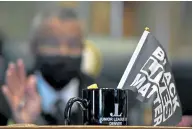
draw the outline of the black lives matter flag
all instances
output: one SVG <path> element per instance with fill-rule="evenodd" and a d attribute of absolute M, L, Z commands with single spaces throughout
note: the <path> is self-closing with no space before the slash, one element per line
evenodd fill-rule
<path fill-rule="evenodd" d="M 181 120 L 182 115 L 181 106 L 174 79 L 168 59 L 166 53 L 160 43 L 156 39 L 149 31 L 145 30 L 135 50 L 125 71 L 117 88 L 129 89 L 136 93 L 136 98 L 140 101 L 145 103 L 146 102 L 153 99 L 152 106 L 152 125 L 157 126 L 174 126 L 178 124 Z"/>

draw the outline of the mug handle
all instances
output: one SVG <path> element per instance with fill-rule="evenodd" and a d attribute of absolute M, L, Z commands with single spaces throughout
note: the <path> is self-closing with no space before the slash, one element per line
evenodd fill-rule
<path fill-rule="evenodd" d="M 87 110 L 88 106 L 88 103 L 86 99 L 78 98 L 79 97 L 76 97 L 72 98 L 67 102 L 66 107 L 64 113 L 65 126 L 66 125 L 70 125 L 71 124 L 70 117 L 71 113 L 71 109 L 74 103 L 77 102 L 79 102 L 77 103 L 81 106 L 82 110 Z"/>

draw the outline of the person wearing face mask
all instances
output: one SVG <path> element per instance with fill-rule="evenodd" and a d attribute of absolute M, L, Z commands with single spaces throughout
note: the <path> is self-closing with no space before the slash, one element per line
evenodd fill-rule
<path fill-rule="evenodd" d="M 81 23 L 76 13 L 73 9 L 69 8 L 58 8 L 53 10 L 49 10 L 37 16 L 34 22 L 30 40 L 32 52 L 34 53 L 36 59 L 35 68 L 35 74 L 28 77 L 27 78 L 26 74 L 23 61 L 19 59 L 16 64 L 10 63 L 8 68 L 6 72 L 6 83 L 3 87 L 3 92 L 6 96 L 12 110 L 12 119 L 17 123 L 32 123 L 39 124 L 58 125 L 64 124 L 64 118 L 63 116 L 65 105 L 70 98 L 75 97 L 81 96 L 81 90 L 94 83 L 96 83 L 93 79 L 85 74 L 82 73 L 81 70 L 82 53 L 84 48 L 83 30 L 82 29 Z M 78 111 L 79 106 L 74 105 L 72 112 L 72 124 L 81 124 L 81 110 Z M 96 82 L 98 83 L 100 86 L 100 82 Z"/>

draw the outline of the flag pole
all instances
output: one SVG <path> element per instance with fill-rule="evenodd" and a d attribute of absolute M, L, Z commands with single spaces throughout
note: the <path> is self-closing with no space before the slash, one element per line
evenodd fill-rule
<path fill-rule="evenodd" d="M 137 46 L 129 62 L 119 83 L 117 89 L 122 89 L 124 85 L 131 70 L 140 52 L 143 45 L 144 44 L 147 37 L 149 33 L 149 29 L 150 28 L 146 27 L 144 32 L 143 33 L 143 34 L 137 45 Z"/>

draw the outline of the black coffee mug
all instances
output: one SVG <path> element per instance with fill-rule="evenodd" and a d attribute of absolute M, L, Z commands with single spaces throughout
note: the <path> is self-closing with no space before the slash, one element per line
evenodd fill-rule
<path fill-rule="evenodd" d="M 82 120 L 83 118 L 83 124 L 86 125 L 128 125 L 128 110 L 127 112 L 128 106 L 128 90 L 116 89 L 104 88 L 100 88 L 98 89 L 84 89 L 82 92 L 82 98 L 71 98 L 67 103 L 64 114 L 65 122 L 65 124 L 69 125 L 70 123 L 70 117 L 72 105 L 76 102 L 82 107 L 83 111 Z"/>

